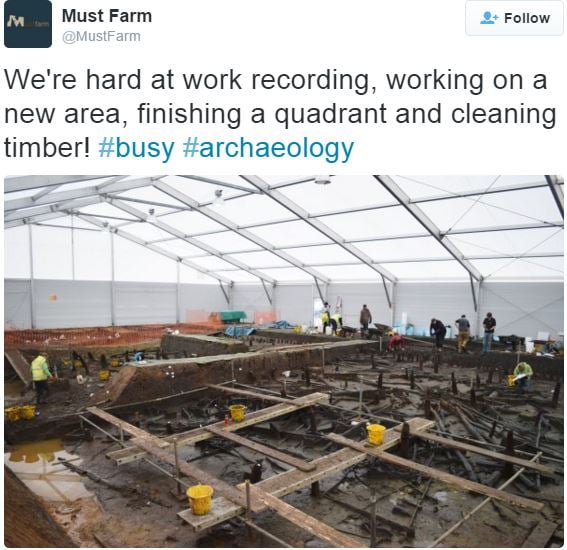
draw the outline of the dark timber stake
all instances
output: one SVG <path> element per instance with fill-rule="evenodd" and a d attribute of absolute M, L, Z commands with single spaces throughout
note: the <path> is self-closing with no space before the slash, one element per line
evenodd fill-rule
<path fill-rule="evenodd" d="M 428 420 L 432 418 L 431 405 L 430 393 L 429 388 L 426 393 L 425 399 L 424 402 L 424 412 L 425 416 Z"/>
<path fill-rule="evenodd" d="M 382 389 L 383 387 L 383 373 L 380 373 L 378 377 L 378 381 L 377 384 L 379 389 Z"/>
<path fill-rule="evenodd" d="M 476 387 L 479 388 L 480 388 L 481 384 L 481 381 L 479 372 L 477 370 L 476 377 Z"/>
<path fill-rule="evenodd" d="M 371 355 L 371 361 L 372 369 L 376 369 L 377 367 L 376 368 L 375 356 L 373 352 Z"/>
<path fill-rule="evenodd" d="M 494 420 L 493 424 L 492 425 L 491 430 L 489 434 L 489 439 L 492 439 L 495 433 L 495 432 L 497 425 L 497 420 Z"/>
<path fill-rule="evenodd" d="M 472 406 L 476 406 L 476 393 L 474 387 L 470 389 L 470 401 Z"/>
<path fill-rule="evenodd" d="M 313 407 L 309 407 L 308 414 L 309 414 L 310 426 L 310 430 L 313 434 L 317 432 L 317 420 L 315 412 L 315 410 Z"/>
<path fill-rule="evenodd" d="M 419 369 L 422 370 L 423 370 L 423 356 L 421 353 L 419 356 Z"/>
<path fill-rule="evenodd" d="M 310 371 L 309 367 L 305 367 L 304 370 L 306 384 L 307 388 L 311 386 Z"/>
<path fill-rule="evenodd" d="M 553 408 L 557 408 L 559 400 L 560 393 L 561 387 L 561 383 L 559 382 L 558 381 L 554 389 L 552 400 L 552 406 Z"/>
<path fill-rule="evenodd" d="M 400 447 L 401 455 L 405 458 L 409 458 L 409 445 L 410 429 L 408 423 L 404 422 L 401 430 Z"/>
<path fill-rule="evenodd" d="M 458 393 L 457 383 L 456 381 L 455 374 L 453 371 L 451 374 L 451 382 L 452 386 L 451 386 L 453 395 L 457 395 Z"/>
<path fill-rule="evenodd" d="M 320 497 L 321 495 L 319 481 L 316 481 L 311 484 L 311 496 L 314 497 Z"/>
<path fill-rule="evenodd" d="M 494 367 L 490 367 L 487 380 L 487 384 L 490 385 L 494 382 L 493 381 Z"/>
<path fill-rule="evenodd" d="M 410 387 L 411 389 L 415 389 L 415 376 L 413 368 L 410 373 Z"/>
<path fill-rule="evenodd" d="M 439 370 L 439 354 L 437 351 L 434 356 L 434 373 L 437 374 Z"/>

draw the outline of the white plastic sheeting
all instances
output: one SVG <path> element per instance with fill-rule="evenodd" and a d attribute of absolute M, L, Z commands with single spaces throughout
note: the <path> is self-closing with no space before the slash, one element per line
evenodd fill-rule
<path fill-rule="evenodd" d="M 32 227 L 33 277 L 39 279 L 106 280 L 149 282 L 175 282 L 177 277 L 176 261 L 187 260 L 182 272 L 183 282 L 216 283 L 220 279 L 237 282 L 257 282 L 262 274 L 282 282 L 311 282 L 314 276 L 327 281 L 381 282 L 379 270 L 398 281 L 468 280 L 470 272 L 487 280 L 563 280 L 563 218 L 552 189 L 563 199 L 563 186 L 561 178 L 540 176 L 330 176 L 330 185 L 316 185 L 314 176 L 258 176 L 242 177 L 234 176 L 27 176 L 5 179 L 5 276 L 24 278 L 30 276 L 28 224 Z M 150 213 L 173 230 L 148 221 Z M 110 253 L 109 232 L 115 232 L 113 258 Z M 401 200 L 387 182 L 391 182 L 408 200 Z"/>

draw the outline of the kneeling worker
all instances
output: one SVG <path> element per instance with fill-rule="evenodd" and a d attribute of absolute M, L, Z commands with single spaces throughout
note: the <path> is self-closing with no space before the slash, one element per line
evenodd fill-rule
<path fill-rule="evenodd" d="M 337 329 L 341 329 L 342 327 L 342 315 L 339 311 L 335 311 L 330 321 L 332 329 L 332 334 L 335 335 L 337 334 Z"/>
<path fill-rule="evenodd" d="M 49 392 L 48 381 L 53 378 L 48 365 L 46 352 L 42 352 L 31 362 L 31 370 L 32 378 L 36 392 L 36 404 L 46 403 L 45 397 L 46 398 Z"/>
<path fill-rule="evenodd" d="M 404 351 L 404 340 L 403 336 L 399 335 L 392 331 L 393 332 L 389 332 L 390 338 L 387 350 L 390 351 Z"/>
<path fill-rule="evenodd" d="M 521 394 L 528 389 L 530 380 L 533 375 L 533 371 L 530 365 L 526 362 L 521 362 L 514 368 L 513 374 L 515 378 L 514 382 L 516 383 Z"/>

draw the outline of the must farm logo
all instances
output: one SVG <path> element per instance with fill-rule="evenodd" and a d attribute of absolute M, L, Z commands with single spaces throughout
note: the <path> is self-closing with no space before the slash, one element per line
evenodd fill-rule
<path fill-rule="evenodd" d="M 7 0 L 4 5 L 4 45 L 8 48 L 49 48 L 52 43 L 52 8 L 50 0 Z"/>

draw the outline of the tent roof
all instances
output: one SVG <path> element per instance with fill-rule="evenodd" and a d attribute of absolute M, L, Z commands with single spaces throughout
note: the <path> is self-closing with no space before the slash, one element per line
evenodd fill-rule
<path fill-rule="evenodd" d="M 162 261 L 175 261 L 209 280 L 269 283 L 300 281 L 357 281 L 442 280 L 563 279 L 563 179 L 555 176 L 325 176 L 332 183 L 321 185 L 317 176 L 175 176 L 22 176 L 6 178 L 4 201 L 6 240 L 23 238 L 22 226 L 32 226 L 42 244 L 40 262 L 54 263 L 47 271 L 54 277 L 59 266 L 67 266 L 70 255 L 62 263 L 57 254 L 69 239 L 57 242 L 47 236 L 49 231 L 73 233 L 90 232 L 86 242 L 96 250 L 96 241 L 109 233 L 133 244 L 124 251 L 145 247 L 156 260 L 155 269 L 164 265 Z M 89 255 L 79 255 L 85 262 Z"/>

